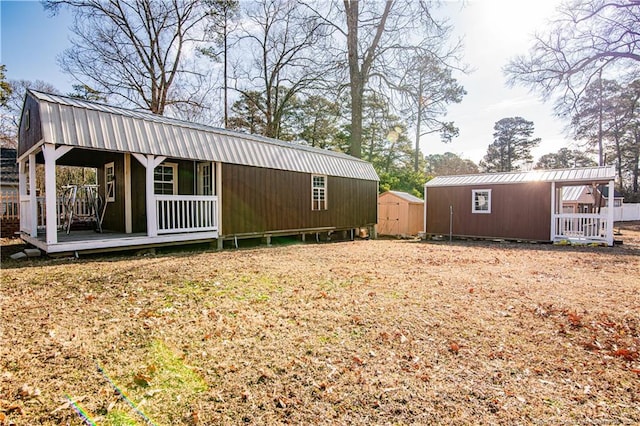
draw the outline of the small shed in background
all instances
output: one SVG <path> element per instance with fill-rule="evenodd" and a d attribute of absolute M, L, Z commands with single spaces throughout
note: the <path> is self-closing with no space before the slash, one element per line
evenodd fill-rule
<path fill-rule="evenodd" d="M 588 243 L 606 243 L 613 246 L 613 212 L 564 212 L 562 202 L 564 188 L 577 187 L 578 199 L 585 187 L 609 186 L 609 203 L 613 205 L 615 170 L 612 166 L 555 170 L 537 170 L 518 172 L 436 177 L 425 184 L 425 235 L 449 235 L 461 237 L 486 238 L 544 241 L 565 241 Z"/>
<path fill-rule="evenodd" d="M 423 223 L 424 201 L 417 197 L 408 193 L 399 191 L 388 191 L 379 195 L 378 200 L 378 227 L 377 232 L 379 235 L 402 236 L 402 237 L 418 235 L 423 229 Z"/>

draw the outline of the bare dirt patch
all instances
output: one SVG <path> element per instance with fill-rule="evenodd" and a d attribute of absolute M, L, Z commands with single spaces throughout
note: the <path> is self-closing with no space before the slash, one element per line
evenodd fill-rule
<path fill-rule="evenodd" d="M 640 228 L 635 226 L 621 229 L 624 245 L 613 248 L 571 247 L 507 243 L 461 242 L 363 241 L 236 250 L 161 254 L 137 257 L 117 256 L 49 260 L 3 261 L 1 275 L 0 424 L 33 425 L 83 424 L 73 405 L 99 424 L 146 424 L 142 414 L 158 425 L 189 424 L 640 424 Z"/>

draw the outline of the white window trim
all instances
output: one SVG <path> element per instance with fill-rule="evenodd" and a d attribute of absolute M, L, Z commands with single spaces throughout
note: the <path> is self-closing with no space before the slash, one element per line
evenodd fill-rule
<path fill-rule="evenodd" d="M 115 183 L 110 187 L 108 179 L 109 174 L 107 170 L 111 169 L 111 174 L 113 178 L 112 182 L 115 182 L 115 162 L 105 163 L 104 167 L 105 189 L 105 202 L 115 202 Z"/>
<path fill-rule="evenodd" d="M 164 162 L 160 164 L 156 167 L 169 167 L 173 169 L 173 182 L 172 195 L 177 195 L 178 193 L 178 164 L 176 163 L 166 163 Z M 156 194 L 155 193 L 155 184 L 157 183 L 161 183 L 165 184 L 168 182 L 160 181 L 156 181 L 154 177 L 154 195 L 158 195 Z M 155 174 L 155 169 L 154 172 Z"/>
<path fill-rule="evenodd" d="M 492 202 L 491 189 L 474 189 L 476 190 L 472 190 L 472 213 L 477 214 L 490 214 L 492 209 Z M 476 199 L 476 194 L 478 193 L 487 193 L 488 197 L 487 202 L 488 206 L 488 210 L 477 210 L 475 201 Z"/>
<path fill-rule="evenodd" d="M 317 211 L 328 210 L 328 201 L 327 192 L 328 180 L 326 175 L 313 174 L 311 177 L 311 205 L 312 211 Z M 318 177 L 323 178 L 324 184 L 323 190 L 324 195 L 323 200 L 323 208 L 315 208 L 315 204 L 314 195 L 315 189 L 321 189 L 314 187 L 314 178 Z"/>

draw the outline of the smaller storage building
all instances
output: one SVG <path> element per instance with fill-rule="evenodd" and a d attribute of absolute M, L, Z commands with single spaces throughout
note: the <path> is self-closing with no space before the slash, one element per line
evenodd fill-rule
<path fill-rule="evenodd" d="M 562 200 L 563 188 L 608 185 L 609 202 L 613 205 L 614 167 L 593 167 L 557 170 L 536 170 L 525 172 L 501 173 L 437 177 L 425 184 L 425 234 L 430 235 L 445 235 L 499 239 L 546 241 L 558 241 L 567 240 L 586 243 L 606 243 L 613 246 L 613 210 L 606 213 L 563 213 Z"/>
<path fill-rule="evenodd" d="M 379 195 L 378 202 L 378 227 L 377 234 L 382 235 L 398 236 L 405 237 L 418 235 L 423 229 L 423 221 L 424 201 L 417 197 L 408 193 L 399 191 L 388 191 Z"/>

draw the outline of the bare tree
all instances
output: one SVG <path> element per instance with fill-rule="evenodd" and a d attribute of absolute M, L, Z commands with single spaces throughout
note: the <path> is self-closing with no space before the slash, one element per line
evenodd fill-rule
<path fill-rule="evenodd" d="M 201 50 L 202 53 L 216 60 L 222 57 L 223 67 L 223 103 L 224 127 L 227 128 L 229 124 L 229 115 L 228 94 L 229 90 L 228 83 L 229 79 L 228 64 L 231 33 L 236 29 L 238 25 L 237 20 L 240 15 L 240 4 L 238 0 L 205 0 L 205 2 L 210 8 L 210 17 L 212 22 L 210 28 L 216 45 L 221 51 L 208 47 Z"/>
<path fill-rule="evenodd" d="M 442 59 L 429 54 L 425 56 L 408 56 L 404 66 L 404 74 L 396 88 L 401 96 L 402 111 L 404 116 L 409 118 L 415 126 L 414 171 L 419 171 L 420 152 L 419 145 L 420 137 L 433 133 L 440 133 L 442 142 L 448 143 L 460 133 L 453 122 L 444 121 L 447 106 L 452 103 L 460 103 L 466 92 L 453 76 L 451 67 L 443 65 Z M 447 56 L 454 55 L 451 51 Z"/>
<path fill-rule="evenodd" d="M 383 2 L 366 2 L 355 0 L 344 0 L 340 2 L 336 1 L 331 3 L 319 2 L 317 7 L 306 5 L 322 18 L 332 30 L 333 47 L 331 51 L 334 57 L 333 67 L 339 81 L 347 81 L 350 97 L 351 110 L 350 143 L 350 154 L 358 158 L 362 156 L 363 120 L 364 99 L 366 90 L 374 90 L 390 96 L 389 90 L 393 90 L 401 76 L 401 58 L 407 55 L 416 56 L 429 54 L 439 59 L 444 67 L 448 67 L 446 56 L 441 49 L 448 41 L 448 26 L 431 15 L 438 2 L 429 0 L 409 1 L 388 0 Z"/>
<path fill-rule="evenodd" d="M 45 0 L 44 7 L 54 13 L 61 7 L 69 7 L 75 14 L 72 45 L 60 58 L 61 67 L 81 83 L 94 88 L 107 95 L 115 95 L 141 108 L 147 109 L 156 114 L 164 114 L 167 107 L 203 107 L 203 92 L 208 76 L 203 72 L 197 71 L 194 63 L 195 55 L 194 45 L 203 39 L 208 11 L 199 0 L 168 0 L 164 1 L 144 0 L 133 1 L 121 0 Z M 184 65 L 190 59 L 190 65 Z"/>
<path fill-rule="evenodd" d="M 18 141 L 18 128 L 25 96 L 27 89 L 31 89 L 59 95 L 59 91 L 51 84 L 40 80 L 33 81 L 27 80 L 10 80 L 6 82 L 7 84 L 8 96 L 4 105 L 0 106 L 0 145 L 13 148 L 17 147 Z"/>
<path fill-rule="evenodd" d="M 536 35 L 529 53 L 513 58 L 504 69 L 510 84 L 521 84 L 540 94 L 546 99 L 558 95 L 557 113 L 563 114 L 572 109 L 587 87 L 604 73 L 621 77 L 637 78 L 640 59 L 640 0 L 565 0 L 559 9 L 557 15 L 546 32 Z"/>
<path fill-rule="evenodd" d="M 259 105 L 266 121 L 265 136 L 279 137 L 281 121 L 287 109 L 296 95 L 315 86 L 325 70 L 319 63 L 318 49 L 326 39 L 323 32 L 324 24 L 318 17 L 309 13 L 307 9 L 298 7 L 294 1 L 280 0 L 262 0 L 247 6 L 240 38 L 243 54 L 250 54 L 251 61 L 244 61 L 241 68 L 237 70 L 236 90 L 247 99 L 253 90 L 264 93 L 264 102 Z"/>
<path fill-rule="evenodd" d="M 6 65 L 0 65 L 0 107 L 6 106 L 12 91 L 11 85 L 9 83 L 5 78 L 6 69 Z"/>

